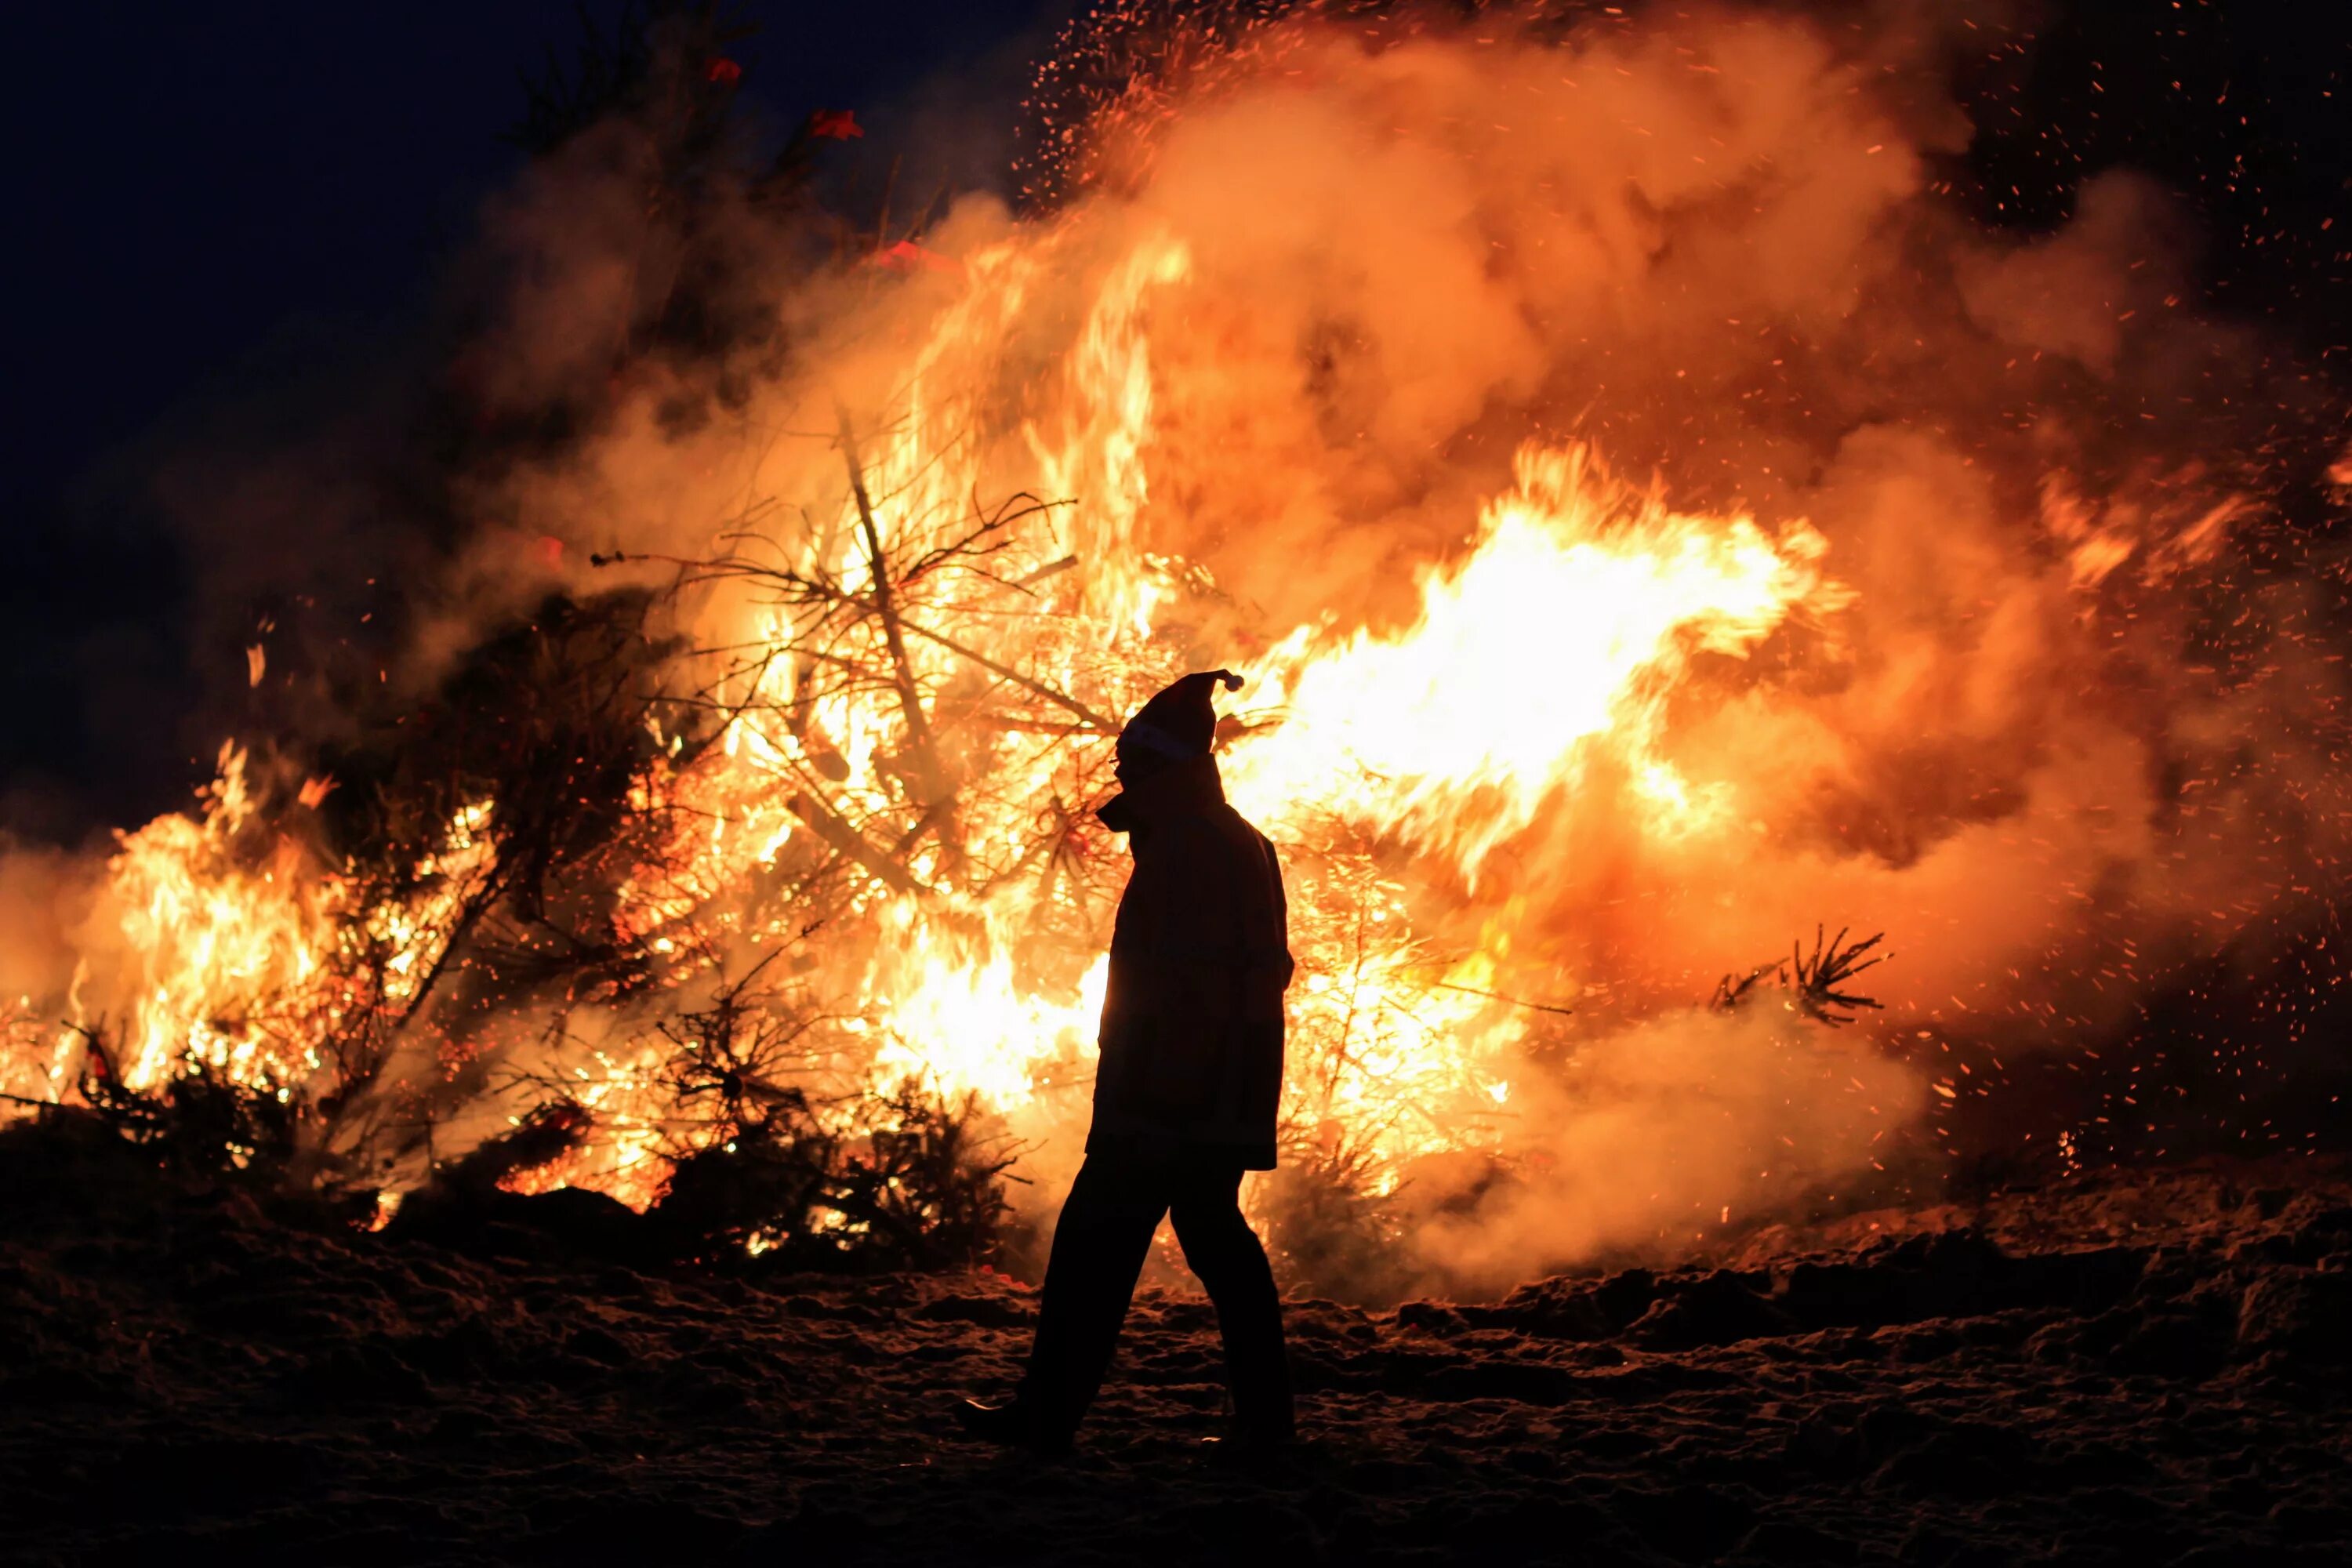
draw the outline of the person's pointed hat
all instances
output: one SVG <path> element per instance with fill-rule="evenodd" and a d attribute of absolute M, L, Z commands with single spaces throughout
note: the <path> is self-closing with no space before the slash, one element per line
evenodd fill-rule
<path fill-rule="evenodd" d="M 1229 669 L 1186 674 L 1150 699 L 1126 724 L 1118 741 L 1122 750 L 1137 746 L 1181 761 L 1207 755 L 1212 748 L 1217 721 L 1213 704 L 1213 692 L 1220 684 L 1231 690 L 1240 690 L 1244 681 Z"/>

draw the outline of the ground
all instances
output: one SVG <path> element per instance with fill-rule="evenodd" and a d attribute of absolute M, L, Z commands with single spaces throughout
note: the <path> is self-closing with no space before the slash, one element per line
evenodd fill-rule
<path fill-rule="evenodd" d="M 848 1280 L 597 1266 L 523 1228 L 494 1257 L 289 1222 L 236 1193 L 174 1191 L 130 1203 L 103 1184 L 18 1181 L 0 1203 L 0 1561 L 28 1563 L 618 1563 L 1291 1561 L 1846 1563 L 2340 1563 L 2352 1548 L 2352 1446 L 2343 1408 L 2352 1310 L 2352 1165 L 2315 1159 L 2078 1178 L 1959 1208 L 1885 1212 L 1750 1236 L 1721 1266 L 1547 1280 L 1485 1307 L 1414 1303 L 1383 1313 L 1305 1300 L 1287 1308 L 1308 1440 L 1286 1466 L 1234 1468 L 1200 1440 L 1217 1428 L 1222 1394 L 1212 1315 L 1197 1296 L 1153 1289 L 1139 1296 L 1112 1384 L 1070 1461 L 1007 1457 L 950 1436 L 945 1404 L 1010 1384 L 1034 1309 L 1027 1289 L 987 1273 Z"/>

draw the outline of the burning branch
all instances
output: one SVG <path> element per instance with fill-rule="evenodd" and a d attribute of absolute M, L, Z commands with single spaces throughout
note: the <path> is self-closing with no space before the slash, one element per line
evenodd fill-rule
<path fill-rule="evenodd" d="M 926 788 L 925 805 L 947 803 L 952 795 L 908 658 L 896 603 L 888 563 L 885 555 L 847 410 L 839 410 L 840 440 L 847 466 L 873 583 L 873 610 L 883 626 L 904 719 Z"/>
<path fill-rule="evenodd" d="M 656 1031 L 673 1048 L 662 1073 L 682 1110 L 711 1100 L 718 1106 L 710 1134 L 719 1142 L 731 1141 L 786 1107 L 806 1105 L 803 1094 L 784 1080 L 806 1067 L 807 1054 L 793 1050 L 819 1022 L 779 995 L 756 989 L 781 953 L 772 952 L 739 979 L 723 986 L 708 1005 L 656 1026 Z"/>
<path fill-rule="evenodd" d="M 67 1026 L 82 1039 L 85 1051 L 76 1089 L 89 1113 L 118 1137 L 152 1151 L 163 1165 L 182 1174 L 215 1178 L 235 1177 L 268 1186 L 306 1184 L 310 1173 L 296 1173 L 304 1108 L 273 1076 L 244 1082 L 207 1062 L 190 1060 L 180 1073 L 150 1089 L 127 1082 L 119 1059 L 107 1042 L 103 1024 Z"/>
<path fill-rule="evenodd" d="M 1882 1005 L 1874 998 L 1847 993 L 1840 989 L 1855 975 L 1884 962 L 1885 954 L 1857 962 L 1884 940 L 1883 932 L 1849 945 L 1845 942 L 1848 928 L 1843 928 L 1824 952 L 1821 926 L 1817 925 L 1815 946 L 1810 959 L 1801 954 L 1801 947 L 1792 947 L 1791 973 L 1800 1005 L 1809 1015 L 1828 1023 L 1852 1022 L 1853 1012 L 1839 1016 L 1836 1008 L 1880 1010 Z"/>
<path fill-rule="evenodd" d="M 1078 716 L 1089 731 L 1106 736 L 1117 734 L 1120 725 L 1063 692 L 996 661 L 954 639 L 913 624 L 904 623 L 908 629 L 965 659 Z"/>
<path fill-rule="evenodd" d="M 879 849 L 813 793 L 804 791 L 793 795 L 789 803 L 793 813 L 810 825 L 827 844 L 855 861 L 892 890 L 909 895 L 928 894 L 931 889 L 923 885 L 895 858 Z"/>
<path fill-rule="evenodd" d="M 1016 1152 L 976 1137 L 985 1120 L 975 1095 L 949 1096 L 910 1079 L 851 1103 L 820 1101 L 805 1087 L 813 1054 L 800 1046 L 824 1019 L 763 984 L 772 954 L 698 1008 L 658 1027 L 671 1052 L 660 1074 L 678 1111 L 696 1113 L 667 1131 L 676 1170 L 652 1217 L 673 1253 L 694 1255 L 753 1242 L 782 1249 L 788 1263 L 825 1265 L 859 1253 L 920 1268 L 976 1261 L 993 1246 L 1006 1210 L 1002 1180 Z"/>
<path fill-rule="evenodd" d="M 1728 973 L 1719 982 L 1710 1005 L 1717 1011 L 1731 1011 L 1750 1000 L 1756 984 L 1769 975 L 1794 996 L 1790 1005 L 1822 1022 L 1834 1025 L 1852 1022 L 1856 1009 L 1881 1010 L 1882 1005 L 1876 999 L 1843 990 L 1855 976 L 1885 961 L 1887 954 L 1864 958 L 1884 940 L 1884 932 L 1848 944 L 1848 928 L 1842 928 L 1834 938 L 1824 941 L 1823 927 L 1817 925 L 1815 946 L 1809 956 L 1799 940 L 1792 944 L 1791 957 L 1759 966 L 1743 976 Z"/>
<path fill-rule="evenodd" d="M 1529 1010 L 1563 1016 L 1574 1016 L 1574 1010 L 1566 1006 L 1534 1002 L 1487 990 L 1445 982 L 1429 982 L 1428 986 L 1433 989 L 1475 996 Z"/>
<path fill-rule="evenodd" d="M 599 567 L 650 560 L 675 565 L 696 574 L 696 580 L 730 579 L 762 579 L 787 590 L 792 598 L 821 600 L 883 620 L 881 603 L 833 582 L 732 556 L 705 561 L 658 553 L 614 552 L 593 554 L 592 563 Z M 910 619 L 893 597 L 887 621 L 903 633 L 929 642 L 1075 715 L 1087 733 L 1116 735 L 1119 723 L 1059 689 L 996 660 L 965 642 Z M 1076 566 L 1076 557 L 1066 557 L 1006 586 L 1019 588 Z M 826 662 L 846 664 L 850 662 L 831 657 Z"/>

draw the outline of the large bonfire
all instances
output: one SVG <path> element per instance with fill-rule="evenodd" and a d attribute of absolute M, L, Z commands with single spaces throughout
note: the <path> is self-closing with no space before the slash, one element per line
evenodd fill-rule
<path fill-rule="evenodd" d="M 1285 854 L 1295 954 L 1286 1159 L 1409 1222 L 1420 1256 L 1473 1279 L 1726 1223 L 1884 1170 L 2011 1053 L 2108 1042 L 2171 976 L 2284 926 L 2334 861 L 2334 659 L 2299 566 L 2245 586 L 2236 566 L 2270 519 L 2241 470 L 2182 456 L 2185 320 L 2135 186 L 2098 190 L 2054 237 L 1995 240 L 1950 211 L 1945 163 L 1967 135 L 1930 80 L 1934 39 L 1838 39 L 1793 19 L 1728 15 L 1591 28 L 1493 16 L 1475 28 L 1293 18 L 1240 29 L 1092 102 L 1059 157 L 1057 198 L 1019 216 L 980 198 L 873 258 L 794 286 L 790 356 L 697 422 L 669 417 L 689 373 L 672 363 L 616 378 L 598 432 L 501 483 L 499 515 L 547 547 L 497 557 L 546 595 L 478 637 L 465 676 L 415 676 L 417 746 L 441 771 L 348 778 L 295 737 L 226 745 L 198 807 L 121 836 L 58 994 L 24 997 L 0 1085 L 27 1102 L 147 1092 L 195 1074 L 295 1106 L 305 1168 L 394 1195 L 478 1142 L 561 1107 L 565 1135 L 505 1180 L 656 1203 L 678 1170 L 787 1107 L 847 1146 L 901 1132 L 919 1104 L 983 1120 L 1042 1202 L 1076 1157 L 1119 848 L 1094 819 L 1122 716 L 1185 669 L 1242 669 L 1219 749 L 1229 795 Z M 1894 935 L 1878 1014 L 1839 1030 L 1797 992 L 1715 987 L 1824 917 Z"/>

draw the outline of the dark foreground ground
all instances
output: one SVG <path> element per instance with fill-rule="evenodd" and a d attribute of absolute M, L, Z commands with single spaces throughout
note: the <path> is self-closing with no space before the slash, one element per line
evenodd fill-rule
<path fill-rule="evenodd" d="M 1235 1473 L 1202 1453 L 1222 1400 L 1212 1320 L 1198 1298 L 1147 1291 L 1083 1454 L 1058 1466 L 999 1456 L 939 1436 L 943 1400 L 1009 1383 L 1033 1312 L 1028 1293 L 992 1276 L 839 1280 L 666 1278 L 552 1258 L 488 1260 L 370 1236 L 310 1234 L 264 1219 L 246 1198 L 175 1196 L 97 1222 L 53 1202 L 15 1204 L 0 1234 L 0 1561 L 36 1563 L 209 1563 L 1404 1561 L 1843 1563 L 2340 1563 L 2351 1559 L 2352 1168 L 2308 1160 L 2074 1182 L 1964 1209 L 1889 1212 L 1750 1238 L 1732 1270 L 1550 1280 L 1484 1309 L 1414 1304 L 1387 1314 L 1306 1300 L 1289 1309 L 1309 1443 L 1288 1469 Z"/>

